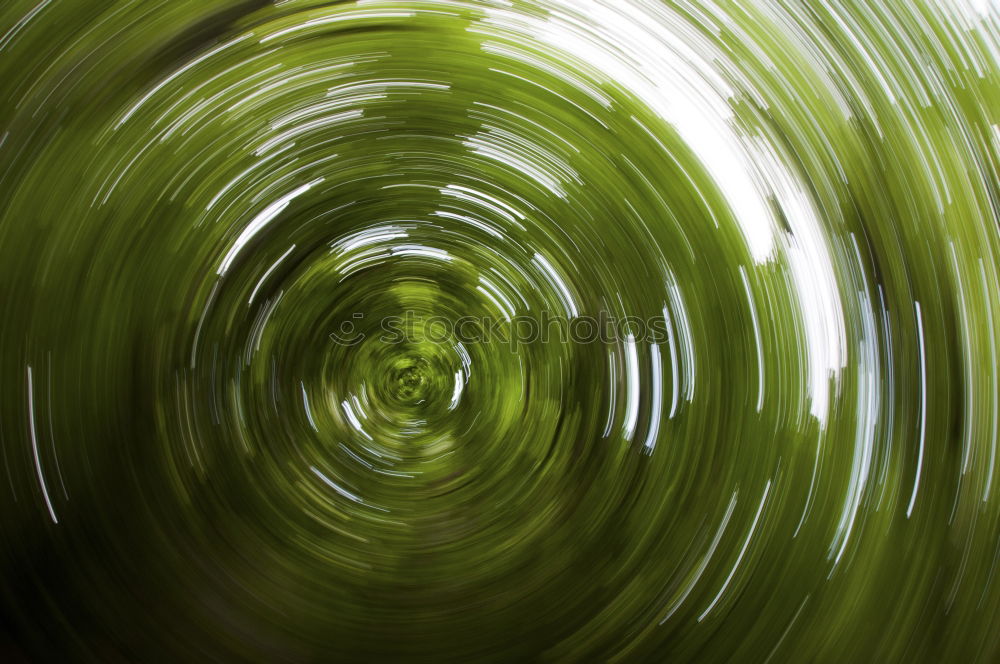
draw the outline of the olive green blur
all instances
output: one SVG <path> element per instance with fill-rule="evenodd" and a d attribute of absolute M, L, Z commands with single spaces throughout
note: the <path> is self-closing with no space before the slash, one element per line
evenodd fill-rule
<path fill-rule="evenodd" d="M 616 1 L 7 0 L 0 5 L 0 617 L 0 659 L 79 662 L 996 662 L 1000 656 L 1000 343 L 1000 18 L 959 1 Z M 526 28 L 550 21 L 597 41 L 597 7 L 639 7 L 679 35 L 657 48 L 702 43 L 732 93 L 724 102 L 732 134 L 780 162 L 751 161 L 750 183 L 789 172 L 788 196 L 766 196 L 774 247 L 765 261 L 751 251 L 741 209 L 693 142 L 624 81 Z M 427 320 L 498 320 L 540 315 L 666 318 L 670 338 L 659 344 L 628 337 L 590 343 L 463 341 L 453 328 L 432 337 Z M 386 340 L 385 319 L 411 313 L 400 344 Z M 829 262 L 833 302 L 802 297 L 824 283 Z M 827 329 L 809 313 L 833 307 L 843 325 Z M 817 347 L 841 349 L 828 375 Z"/>

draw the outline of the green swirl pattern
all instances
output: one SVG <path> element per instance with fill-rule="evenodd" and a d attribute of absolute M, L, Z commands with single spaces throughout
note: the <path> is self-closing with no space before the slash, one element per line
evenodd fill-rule
<path fill-rule="evenodd" d="M 1000 658 L 1000 343 L 1000 11 L 988 0 L 759 0 L 735 3 L 706 0 L 6 0 L 0 7 L 0 433 L 1 450 L 0 651 L 8 661 L 178 662 L 520 662 L 993 662 Z M 515 337 L 549 315 L 575 334 L 599 321 L 633 321 L 600 338 Z"/>

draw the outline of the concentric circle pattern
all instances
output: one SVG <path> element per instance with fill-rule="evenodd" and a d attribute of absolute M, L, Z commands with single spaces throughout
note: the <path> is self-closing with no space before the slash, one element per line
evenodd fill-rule
<path fill-rule="evenodd" d="M 101 662 L 318 661 L 993 662 L 1000 658 L 1000 263 L 1000 14 L 990 1 L 362 0 L 6 0 L 0 7 L 0 432 L 3 450 L 0 660 Z"/>

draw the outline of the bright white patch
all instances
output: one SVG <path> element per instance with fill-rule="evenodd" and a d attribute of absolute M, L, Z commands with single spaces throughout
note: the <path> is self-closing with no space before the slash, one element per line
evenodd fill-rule
<path fill-rule="evenodd" d="M 755 141 L 755 154 L 786 217 L 793 228 L 793 234 L 781 234 L 784 252 L 787 259 L 802 316 L 807 347 L 810 412 L 825 427 L 829 410 L 831 378 L 837 378 L 841 369 L 846 365 L 846 332 L 838 284 L 825 234 L 817 211 L 798 180 L 782 166 L 780 157 L 762 141 Z"/>
<path fill-rule="evenodd" d="M 750 175 L 753 171 L 752 157 L 742 146 L 732 124 L 733 114 L 728 102 L 735 92 L 716 70 L 713 60 L 722 56 L 708 40 L 690 29 L 686 19 L 659 4 L 602 0 L 582 3 L 571 0 L 557 0 L 547 17 L 532 17 L 506 9 L 486 9 L 485 29 L 472 28 L 490 34 L 514 30 L 561 50 L 608 81 L 627 89 L 676 129 L 682 139 L 692 148 L 723 192 L 732 209 L 740 211 L 738 221 L 755 260 L 760 262 L 770 258 L 774 247 L 774 229 L 766 199 Z M 496 52 L 496 46 L 487 43 L 484 48 Z"/>
<path fill-rule="evenodd" d="M 464 387 L 464 383 L 463 372 L 460 370 L 455 372 L 455 382 L 453 394 L 449 406 L 449 410 L 453 410 L 458 406 Z"/>

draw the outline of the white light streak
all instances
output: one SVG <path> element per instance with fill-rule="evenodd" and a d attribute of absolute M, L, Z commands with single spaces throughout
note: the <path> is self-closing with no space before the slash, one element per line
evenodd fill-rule
<path fill-rule="evenodd" d="M 58 520 L 52 504 L 43 473 L 38 445 L 38 440 L 36 426 L 33 377 L 32 366 L 27 366 L 27 382 L 29 413 L 30 430 L 34 462 L 36 472 L 46 505 L 51 518 L 54 523 L 58 524 Z"/>
<path fill-rule="evenodd" d="M 919 488 L 923 465 L 926 430 L 926 420 L 927 398 L 925 341 L 921 307 L 919 302 L 915 302 L 915 310 L 917 326 L 919 349 L 920 391 L 921 398 L 920 405 L 919 446 L 918 459 L 913 488 L 906 514 L 908 520 L 914 508 Z"/>
<path fill-rule="evenodd" d="M 315 467 L 310 467 L 313 473 L 317 475 L 321 480 L 342 496 L 360 504 L 364 504 L 363 500 L 358 496 L 344 489 L 334 482 Z"/>
<path fill-rule="evenodd" d="M 558 290 L 562 301 L 570 318 L 578 317 L 579 313 L 576 304 L 573 299 L 567 286 L 556 270 L 546 258 L 539 253 L 535 253 L 533 260 L 542 270 L 550 284 Z"/>
<path fill-rule="evenodd" d="M 248 300 L 248 305 L 252 305 L 254 300 L 262 285 L 276 268 L 287 258 L 296 247 L 294 244 L 268 268 L 257 283 Z"/>
<path fill-rule="evenodd" d="M 722 586 L 715 597 L 706 609 L 696 620 L 700 623 L 711 612 L 718 602 L 732 580 L 747 550 L 757 526 L 765 505 L 771 486 L 771 480 L 768 481 L 752 524 L 745 541 L 734 565 Z"/>
<path fill-rule="evenodd" d="M 304 409 L 311 427 L 312 427 L 314 431 L 319 432 L 319 430 L 314 420 L 304 382 L 300 382 Z"/>
<path fill-rule="evenodd" d="M 243 231 L 237 239 L 225 257 L 216 273 L 221 276 L 226 273 L 238 254 L 248 242 L 270 222 L 284 211 L 293 200 L 324 180 L 324 178 L 319 178 L 301 186 L 283 196 L 263 210 Z"/>
<path fill-rule="evenodd" d="M 650 344 L 651 363 L 652 407 L 649 430 L 645 446 L 650 454 L 655 447 L 657 440 L 661 418 L 662 406 L 662 368 L 661 355 L 658 344 Z"/>
<path fill-rule="evenodd" d="M 640 386 L 640 381 L 636 341 L 634 335 L 629 334 L 625 341 L 626 373 L 627 386 L 626 391 L 626 412 L 624 424 L 624 436 L 627 441 L 632 439 L 637 422 L 639 406 Z"/>
<path fill-rule="evenodd" d="M 756 412 L 761 412 L 763 406 L 765 383 L 765 372 L 762 342 L 758 316 L 755 303 L 749 283 L 745 267 L 741 265 L 739 269 L 745 290 L 751 313 L 754 332 L 755 344 L 757 356 L 758 380 L 758 396 L 756 406 Z"/>

